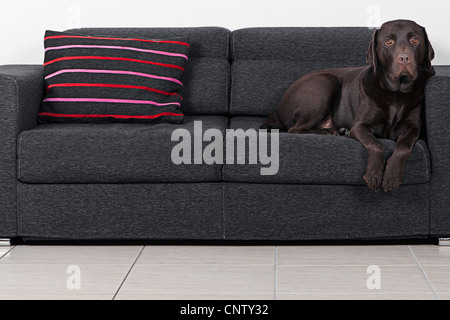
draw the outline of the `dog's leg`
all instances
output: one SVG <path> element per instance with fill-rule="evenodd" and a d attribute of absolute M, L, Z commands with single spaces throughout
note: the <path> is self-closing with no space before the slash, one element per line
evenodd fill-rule
<path fill-rule="evenodd" d="M 365 174 L 364 179 L 368 186 L 368 187 L 377 192 L 381 190 L 382 181 L 384 165 L 385 161 L 381 142 L 373 136 L 371 129 L 367 125 L 363 124 L 358 124 L 351 128 L 349 137 L 358 141 L 367 149 L 368 153 L 368 161 Z"/>
<path fill-rule="evenodd" d="M 331 111 L 328 107 L 325 113 L 329 113 L 327 120 L 322 121 L 318 128 L 316 125 L 311 123 L 315 121 L 312 118 L 309 122 L 305 122 L 300 119 L 287 133 L 304 134 L 311 134 L 328 135 L 332 135 L 336 136 L 340 134 L 339 133 L 333 124 L 331 115 Z"/>
<path fill-rule="evenodd" d="M 286 131 L 285 127 L 281 121 L 280 120 L 276 111 L 269 116 L 265 123 L 261 125 L 260 129 L 265 129 L 269 130 L 276 129 L 281 130 L 279 131 L 284 132 Z"/>
<path fill-rule="evenodd" d="M 336 76 L 329 74 L 311 74 L 296 81 L 285 93 L 277 110 L 279 119 L 284 122 L 287 133 L 306 134 L 313 133 L 318 134 L 337 135 L 337 131 L 333 124 L 332 115 L 333 110 L 338 102 L 341 88 L 339 80 Z"/>
<path fill-rule="evenodd" d="M 387 161 L 384 173 L 382 185 L 384 192 L 395 190 L 402 182 L 403 172 L 407 161 L 419 136 L 419 129 L 413 129 L 402 136 L 398 139 L 396 143 L 396 147 L 391 157 Z"/>

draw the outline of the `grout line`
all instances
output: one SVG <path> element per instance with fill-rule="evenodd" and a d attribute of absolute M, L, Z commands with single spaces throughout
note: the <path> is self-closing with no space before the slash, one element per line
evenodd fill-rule
<path fill-rule="evenodd" d="M 117 295 L 128 277 L 132 270 L 135 265 L 140 257 L 146 246 L 143 246 L 141 250 L 136 258 L 128 272 L 125 277 L 121 283 L 114 296 L 112 300 L 115 300 Z"/>
<path fill-rule="evenodd" d="M 8 254 L 15 248 L 17 247 L 15 246 L 13 246 L 9 248 L 9 250 L 2 255 L 0 256 L 0 260 L 6 256 Z"/>
<path fill-rule="evenodd" d="M 427 282 L 433 293 L 438 300 L 440 300 L 440 298 L 433 286 L 426 273 L 423 269 L 418 259 L 414 253 L 411 247 L 408 244 L 408 248 L 414 260 L 416 261 L 417 265 L 424 276 Z"/>
<path fill-rule="evenodd" d="M 277 298 L 277 246 L 275 246 L 274 251 L 274 300 L 278 299 Z"/>

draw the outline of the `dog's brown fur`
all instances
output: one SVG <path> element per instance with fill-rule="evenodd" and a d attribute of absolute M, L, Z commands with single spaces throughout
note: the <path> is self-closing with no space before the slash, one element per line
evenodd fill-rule
<path fill-rule="evenodd" d="M 368 151 L 369 156 L 364 180 L 371 189 L 388 191 L 396 189 L 401 183 L 405 164 L 420 133 L 425 82 L 436 73 L 430 62 L 434 59 L 434 51 L 424 28 L 410 20 L 396 20 L 384 24 L 381 28 L 374 31 L 372 42 L 367 53 L 367 61 L 370 66 L 356 68 L 330 69 L 309 74 L 297 80 L 286 92 L 276 110 L 260 128 L 267 129 L 279 129 L 288 133 L 307 134 L 314 133 L 336 135 L 349 129 L 349 137 L 359 141 Z M 396 140 L 396 148 L 386 163 L 379 138 Z"/>

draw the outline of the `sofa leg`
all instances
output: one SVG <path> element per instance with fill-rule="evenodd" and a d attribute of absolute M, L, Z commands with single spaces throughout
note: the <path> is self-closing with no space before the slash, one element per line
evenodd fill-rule
<path fill-rule="evenodd" d="M 0 247 L 3 246 L 11 246 L 11 239 L 1 238 L 0 239 Z"/>
<path fill-rule="evenodd" d="M 439 238 L 439 246 L 450 246 L 450 238 Z"/>

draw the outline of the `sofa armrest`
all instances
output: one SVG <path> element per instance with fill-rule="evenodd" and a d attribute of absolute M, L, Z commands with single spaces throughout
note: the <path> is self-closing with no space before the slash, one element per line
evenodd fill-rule
<path fill-rule="evenodd" d="M 428 145 L 430 150 L 431 166 L 430 210 L 430 232 L 432 237 L 446 237 L 450 236 L 450 66 L 443 66 L 441 67 L 436 67 L 436 75 L 428 81 L 425 92 L 425 119 Z"/>
<path fill-rule="evenodd" d="M 17 138 L 20 132 L 31 129 L 37 125 L 37 115 L 44 91 L 44 79 L 42 66 L 25 66 L 9 65 L 7 66 L 0 66 L 0 110 L 1 114 L 0 121 L 0 237 L 10 238 L 18 235 L 17 217 L 16 214 L 16 186 L 17 182 L 16 175 L 16 154 Z"/>

